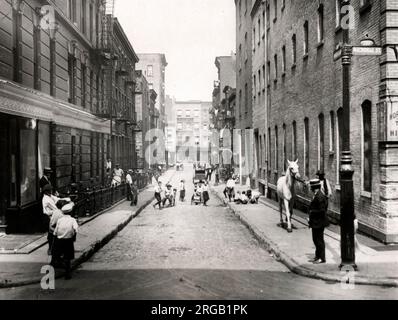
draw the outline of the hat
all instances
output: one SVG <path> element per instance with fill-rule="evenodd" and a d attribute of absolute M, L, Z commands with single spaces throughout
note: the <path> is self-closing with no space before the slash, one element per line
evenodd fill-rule
<path fill-rule="evenodd" d="M 43 193 L 50 192 L 52 192 L 52 188 L 50 184 L 48 184 L 44 186 L 42 190 Z"/>
<path fill-rule="evenodd" d="M 73 211 L 74 207 L 74 203 L 72 202 L 69 203 L 63 206 L 61 210 L 64 214 L 71 213 Z"/>
<path fill-rule="evenodd" d="M 51 168 L 47 167 L 45 167 L 43 171 L 45 173 L 52 173 L 53 172 Z"/>
<path fill-rule="evenodd" d="M 316 174 L 316 176 L 319 176 L 317 177 L 321 176 L 325 176 L 325 174 L 322 170 L 318 170 Z"/>
<path fill-rule="evenodd" d="M 321 187 L 321 183 L 319 179 L 314 179 L 310 181 L 310 187 L 313 188 L 319 188 Z"/>

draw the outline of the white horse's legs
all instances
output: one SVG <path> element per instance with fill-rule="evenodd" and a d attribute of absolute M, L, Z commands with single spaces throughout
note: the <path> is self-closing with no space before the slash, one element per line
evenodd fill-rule
<path fill-rule="evenodd" d="M 289 201 L 288 200 L 284 200 L 285 210 L 286 208 L 287 225 L 287 230 L 289 233 L 292 232 L 291 217 Z"/>
<path fill-rule="evenodd" d="M 280 221 L 282 227 L 283 225 L 283 203 L 282 199 L 279 199 L 279 203 L 280 217 Z"/>

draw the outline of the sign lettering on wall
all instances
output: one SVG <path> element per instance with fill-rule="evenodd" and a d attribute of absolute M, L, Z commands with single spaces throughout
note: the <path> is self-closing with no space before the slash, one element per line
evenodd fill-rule
<path fill-rule="evenodd" d="M 390 141 L 398 141 L 398 101 L 388 103 L 387 108 L 387 140 Z"/>

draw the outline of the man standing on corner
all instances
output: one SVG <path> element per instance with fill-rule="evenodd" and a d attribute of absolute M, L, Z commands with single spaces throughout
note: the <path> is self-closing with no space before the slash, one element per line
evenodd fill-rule
<path fill-rule="evenodd" d="M 314 244 L 316 248 L 314 260 L 310 261 L 316 264 L 326 263 L 325 247 L 324 236 L 324 230 L 329 224 L 327 216 L 327 198 L 321 189 L 321 183 L 319 179 L 315 179 L 310 181 L 310 186 L 311 190 L 314 194 L 313 200 L 311 202 L 309 209 L 309 226 L 312 230 L 312 236 Z"/>

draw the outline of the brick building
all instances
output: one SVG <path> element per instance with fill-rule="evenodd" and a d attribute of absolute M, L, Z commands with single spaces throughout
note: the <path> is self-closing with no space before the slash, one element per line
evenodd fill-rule
<path fill-rule="evenodd" d="M 252 89 L 252 112 L 254 136 L 254 142 L 253 173 L 253 177 L 260 192 L 264 194 L 267 187 L 267 169 L 266 148 L 267 108 L 267 100 L 266 57 L 266 47 L 267 43 L 266 38 L 266 11 L 265 2 L 261 0 L 255 0 L 251 9 L 252 25 Z"/>
<path fill-rule="evenodd" d="M 235 129 L 241 129 L 241 133 L 237 135 L 234 144 L 235 149 L 238 149 L 240 158 L 239 172 L 241 177 L 241 183 L 246 183 L 246 179 L 253 176 L 254 148 L 252 133 L 253 125 L 253 114 L 252 97 L 253 93 L 252 72 L 252 48 L 253 42 L 252 21 L 251 12 L 254 0 L 235 0 L 236 13 L 236 90 L 237 100 L 235 114 Z M 252 184 L 255 181 L 251 179 Z"/>
<path fill-rule="evenodd" d="M 105 161 L 111 154 L 110 121 L 106 115 L 110 105 L 114 105 L 114 132 L 118 137 L 114 139 L 117 160 L 126 165 L 131 162 L 126 150 L 131 150 L 128 144 L 132 135 L 129 129 L 134 120 L 134 106 L 129 88 L 134 81 L 132 71 L 137 60 L 133 50 L 117 21 L 110 15 L 105 19 L 107 13 L 103 1 L 16 1 L 1 1 L 0 14 L 0 179 L 0 228 L 8 232 L 33 232 L 40 228 L 40 193 L 38 182 L 44 167 L 51 166 L 55 171 L 52 183 L 60 192 L 65 191 L 72 182 L 88 182 L 93 178 L 99 183 L 104 182 Z M 104 72 L 107 57 L 103 50 L 105 38 L 108 34 L 119 46 L 118 58 L 113 59 L 118 67 L 115 83 L 109 91 L 115 92 L 114 100 L 109 100 Z"/>
<path fill-rule="evenodd" d="M 156 108 L 160 111 L 159 127 L 164 133 L 166 124 L 165 105 L 166 100 L 165 87 L 165 78 L 166 68 L 168 64 L 166 58 L 164 54 L 152 53 L 139 53 L 138 56 L 140 60 L 137 65 L 137 69 L 142 70 L 144 75 L 148 82 L 150 89 L 154 89 L 158 96 L 156 103 Z"/>
<path fill-rule="evenodd" d="M 307 179 L 314 178 L 317 169 L 325 171 L 335 193 L 330 200 L 329 213 L 334 219 L 339 220 L 340 204 L 339 170 L 342 139 L 342 68 L 338 53 L 342 43 L 342 31 L 344 19 L 341 9 L 341 1 L 285 1 L 271 0 L 266 2 L 267 31 L 268 97 L 267 155 L 268 159 L 268 196 L 275 196 L 276 182 L 286 168 L 286 160 L 299 160 L 301 174 Z M 353 27 L 350 31 L 350 43 L 358 47 L 363 39 L 372 39 L 382 50 L 382 56 L 354 56 L 352 60 L 352 76 L 350 84 L 351 99 L 351 149 L 353 157 L 354 177 L 355 209 L 362 231 L 386 242 L 398 242 L 398 198 L 397 193 L 398 179 L 396 175 L 398 151 L 394 117 L 397 107 L 398 83 L 396 79 L 397 67 L 394 51 L 398 42 L 398 22 L 395 18 L 397 6 L 395 0 L 369 1 L 351 0 Z M 298 196 L 298 205 L 307 205 L 311 195 L 301 189 Z"/>

